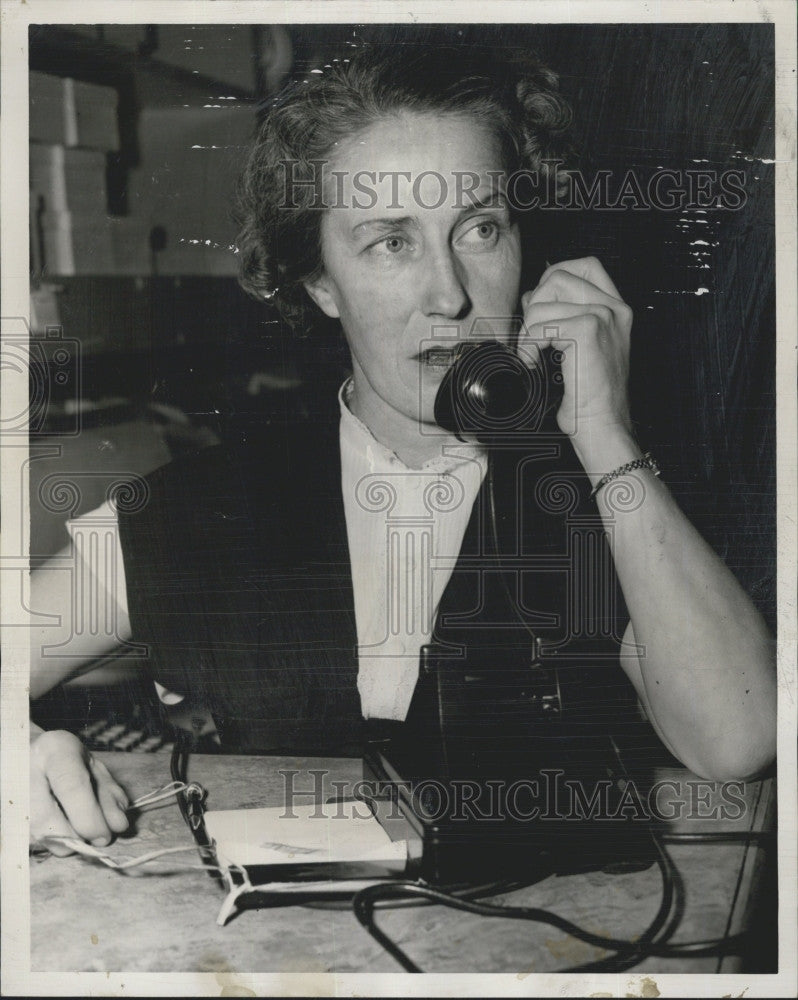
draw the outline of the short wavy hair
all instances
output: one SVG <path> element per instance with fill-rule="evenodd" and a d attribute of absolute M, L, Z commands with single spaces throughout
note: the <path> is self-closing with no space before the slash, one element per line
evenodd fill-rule
<path fill-rule="evenodd" d="M 322 214 L 311 185 L 293 185 L 290 207 L 286 207 L 286 166 L 290 163 L 294 181 L 315 177 L 314 161 L 327 161 L 338 144 L 383 119 L 403 111 L 469 115 L 488 125 L 499 139 L 507 171 L 530 170 L 545 178 L 552 175 L 552 164 L 570 161 L 571 108 L 559 92 L 557 76 L 532 54 L 452 45 L 381 44 L 366 44 L 351 55 L 288 85 L 266 110 L 260 122 L 239 183 L 237 200 L 239 280 L 246 292 L 259 299 L 273 300 L 283 320 L 298 333 L 308 333 L 322 316 L 302 285 L 320 274 L 322 267 L 320 230 Z"/>

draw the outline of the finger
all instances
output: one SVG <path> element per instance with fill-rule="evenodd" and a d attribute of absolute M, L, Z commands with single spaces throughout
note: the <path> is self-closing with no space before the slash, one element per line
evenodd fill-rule
<path fill-rule="evenodd" d="M 613 337 L 609 327 L 594 312 L 582 312 L 567 318 L 560 317 L 556 320 L 534 323 L 526 327 L 526 335 L 531 342 L 536 342 L 542 350 L 552 347 L 565 351 L 570 349 L 575 343 L 593 339 L 598 345 L 611 342 Z"/>
<path fill-rule="evenodd" d="M 631 319 L 631 309 L 623 300 L 589 281 L 564 270 L 558 270 L 550 275 L 546 280 L 542 280 L 535 289 L 524 294 L 522 298 L 522 305 L 525 310 L 534 304 L 541 302 L 569 302 L 583 305 L 600 304 L 608 306 L 619 319 Z"/>
<path fill-rule="evenodd" d="M 595 285 L 611 296 L 620 299 L 620 294 L 601 263 L 596 257 L 588 256 L 588 257 L 564 261 L 549 265 L 541 277 L 540 284 L 554 272 L 560 270 L 587 281 Z"/>
<path fill-rule="evenodd" d="M 534 327 L 551 327 L 545 331 L 544 337 L 554 336 L 560 322 L 585 315 L 593 315 L 606 324 L 611 324 L 614 314 L 610 307 L 602 303 L 586 303 L 555 301 L 544 301 L 530 303 L 525 311 L 522 326 L 522 332 L 527 333 Z"/>
<path fill-rule="evenodd" d="M 540 347 L 533 339 L 525 337 L 523 333 L 520 336 L 516 347 L 517 353 L 521 359 L 528 368 L 533 369 L 540 366 L 541 362 L 541 351 Z"/>
<path fill-rule="evenodd" d="M 90 765 L 95 784 L 96 793 L 106 822 L 113 832 L 121 833 L 128 829 L 129 820 L 125 810 L 129 807 L 129 801 L 123 789 L 119 786 L 103 763 L 95 759 L 91 759 Z"/>
<path fill-rule="evenodd" d="M 111 842 L 111 831 L 105 820 L 103 812 L 96 797 L 92 779 L 87 763 L 80 754 L 68 754 L 63 757 L 50 763 L 47 774 L 52 793 L 59 803 L 75 832 L 83 839 L 89 841 L 96 846 L 104 846 Z"/>
<path fill-rule="evenodd" d="M 60 807 L 51 794 L 49 785 L 43 773 L 32 767 L 30 778 L 31 802 L 30 837 L 31 845 L 40 843 L 56 856 L 63 857 L 73 853 L 72 848 L 56 840 L 48 840 L 47 837 L 76 837 L 76 833 L 66 818 Z"/>

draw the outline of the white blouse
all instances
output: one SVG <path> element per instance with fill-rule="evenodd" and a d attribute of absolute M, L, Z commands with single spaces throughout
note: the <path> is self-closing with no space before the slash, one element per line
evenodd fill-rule
<path fill-rule="evenodd" d="M 487 453 L 473 445 L 446 447 L 445 452 L 418 469 L 408 468 L 395 453 L 380 444 L 347 406 L 352 384 L 348 381 L 339 394 L 341 415 L 340 428 L 343 497 L 353 584 L 358 651 L 358 688 L 364 717 L 405 720 L 418 677 L 420 648 L 430 641 L 442 595 L 457 561 L 470 514 L 487 468 Z"/>

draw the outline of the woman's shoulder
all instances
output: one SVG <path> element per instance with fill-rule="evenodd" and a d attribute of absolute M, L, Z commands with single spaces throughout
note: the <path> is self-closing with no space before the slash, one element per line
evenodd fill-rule
<path fill-rule="evenodd" d="M 326 492 L 326 487 L 340 481 L 340 464 L 336 427 L 334 437 L 329 427 L 313 425 L 286 426 L 270 425 L 206 448 L 181 455 L 145 477 L 144 500 L 135 511 L 118 513 L 123 536 L 162 540 L 166 543 L 214 532 L 238 536 L 266 522 L 277 523 L 280 510 L 298 510 L 305 498 Z"/>

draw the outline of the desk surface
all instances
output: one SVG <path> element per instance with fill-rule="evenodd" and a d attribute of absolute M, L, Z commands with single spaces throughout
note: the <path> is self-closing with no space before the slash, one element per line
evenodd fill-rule
<path fill-rule="evenodd" d="M 224 893 L 206 872 L 179 868 L 199 861 L 195 854 L 175 855 L 173 869 L 159 865 L 158 873 L 135 869 L 126 875 L 78 857 L 31 859 L 31 971 L 172 972 L 398 972 L 399 967 L 357 922 L 352 912 L 294 906 L 244 911 L 222 928 L 215 921 Z M 380 912 L 379 924 L 425 972 L 502 972 L 520 976 L 562 969 L 602 957 L 602 952 L 547 925 L 510 920 L 493 920 L 433 906 Z M 764 851 L 752 844 L 674 844 L 668 848 L 685 884 L 685 909 L 672 943 L 719 937 L 745 928 L 760 877 Z M 647 870 L 623 874 L 595 873 L 551 877 L 501 898 L 508 903 L 546 908 L 598 934 L 624 938 L 637 936 L 654 917 L 661 899 L 661 877 L 656 865 Z M 208 808 L 220 809 L 281 804 L 284 782 L 279 769 L 299 768 L 295 788 L 313 787 L 307 768 L 328 766 L 336 778 L 356 780 L 361 777 L 360 761 L 205 756 L 192 758 L 189 774 L 209 790 Z M 140 855 L 157 848 L 192 843 L 175 803 L 139 815 L 132 838 L 119 840 L 108 851 L 115 857 Z M 776 792 L 772 782 L 752 782 L 744 787 L 745 809 L 740 819 L 675 819 L 669 828 L 679 831 L 766 829 L 771 824 Z M 133 799 L 169 781 L 167 755 L 102 754 Z M 707 973 L 739 971 L 736 957 L 679 959 L 647 958 L 634 971 Z M 689 798 L 689 771 L 660 769 L 655 776 L 681 782 L 681 799 Z M 712 810 L 717 794 L 700 807 L 702 814 Z"/>

